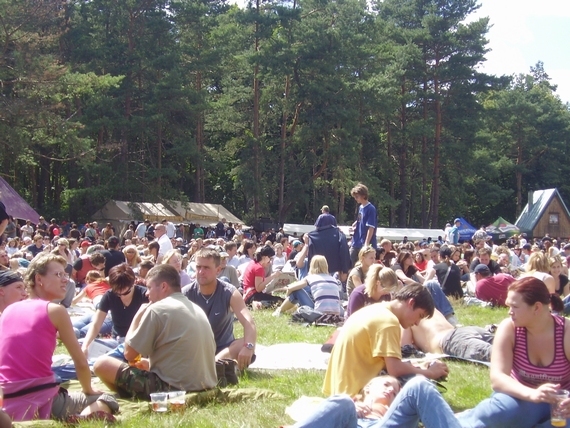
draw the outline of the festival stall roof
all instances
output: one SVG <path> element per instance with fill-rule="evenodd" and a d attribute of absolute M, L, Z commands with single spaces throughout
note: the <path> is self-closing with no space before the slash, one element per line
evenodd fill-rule
<path fill-rule="evenodd" d="M 494 241 L 501 240 L 505 240 L 521 232 L 518 227 L 501 217 L 500 217 L 494 222 L 485 228 L 486 233 L 491 236 Z"/>
<path fill-rule="evenodd" d="M 186 221 L 196 223 L 203 222 L 202 224 L 216 223 L 225 217 L 226 222 L 244 225 L 242 220 L 238 218 L 223 206 L 219 204 L 201 203 L 174 201 L 166 201 L 166 204 L 174 211 Z"/>
<path fill-rule="evenodd" d="M 95 220 L 103 222 L 119 223 L 129 222 L 133 220 L 142 221 L 142 220 L 159 221 L 165 219 L 174 222 L 181 222 L 183 218 L 170 210 L 161 203 L 131 202 L 110 200 L 98 211 L 91 217 Z"/>
<path fill-rule="evenodd" d="M 552 189 L 539 190 L 529 192 L 528 202 L 515 223 L 521 232 L 527 233 L 531 237 L 542 237 L 548 234 L 553 237 L 566 237 L 570 236 L 570 213 L 556 187 Z"/>
<path fill-rule="evenodd" d="M 434 241 L 439 236 L 443 237 L 445 232 L 440 229 L 426 229 L 404 228 L 377 228 L 376 239 L 389 239 L 392 241 L 403 241 L 404 237 L 407 237 L 409 241 L 423 240 L 431 237 Z M 309 225 L 291 224 L 285 223 L 283 227 L 285 234 L 292 234 L 296 233 L 300 238 L 304 233 L 308 233 L 316 229 L 313 225 Z M 348 238 L 353 234 L 350 226 L 338 226 Z"/>
<path fill-rule="evenodd" d="M 4 178 L 0 177 L 0 199 L 5 205 L 7 214 L 12 216 L 16 219 L 29 220 L 34 224 L 38 224 L 40 215 L 4 180 Z"/>

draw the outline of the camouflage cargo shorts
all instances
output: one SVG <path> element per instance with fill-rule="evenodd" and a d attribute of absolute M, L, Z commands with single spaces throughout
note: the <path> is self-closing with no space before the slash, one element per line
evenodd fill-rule
<path fill-rule="evenodd" d="M 150 393 L 168 391 L 176 389 L 172 387 L 166 382 L 159 378 L 155 373 L 132 367 L 127 364 L 122 364 L 117 374 L 115 383 L 122 396 L 129 397 L 134 397 L 145 400 L 150 400 Z"/>

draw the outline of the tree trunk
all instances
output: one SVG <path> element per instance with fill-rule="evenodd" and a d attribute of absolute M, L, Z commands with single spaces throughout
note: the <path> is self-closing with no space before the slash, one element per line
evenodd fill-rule
<path fill-rule="evenodd" d="M 427 136 L 424 131 L 422 138 L 421 161 L 422 174 L 421 195 L 420 194 L 421 202 L 421 228 L 428 228 L 428 184 L 428 167 L 427 169 L 428 161 L 427 150 L 428 140 Z M 423 111 L 423 116 L 424 124 L 426 124 L 428 119 L 428 111 L 427 90 L 428 88 L 427 79 L 424 79 Z"/>
<path fill-rule="evenodd" d="M 260 96 L 258 76 L 259 72 L 259 66 L 257 63 L 254 68 L 254 73 L 253 88 L 254 92 L 253 107 L 253 153 L 254 163 L 253 168 L 255 188 L 253 194 L 253 202 L 254 218 L 257 219 L 259 215 L 259 204 L 260 170 L 259 165 L 260 161 L 259 144 L 260 131 L 259 120 L 259 104 Z M 256 0 L 256 5 L 257 17 L 255 25 L 255 52 L 259 52 L 259 30 L 260 8 L 261 0 Z"/>
<path fill-rule="evenodd" d="M 516 217 L 517 219 L 522 211 L 522 175 L 521 166 L 523 163 L 523 143 L 522 138 L 520 134 L 520 123 L 519 125 L 519 132 L 517 144 L 517 159 L 516 164 L 517 166 L 515 176 L 516 174 Z"/>
<path fill-rule="evenodd" d="M 282 224 L 283 220 L 285 178 L 285 157 L 287 133 L 287 114 L 286 109 L 290 87 L 290 77 L 287 75 L 285 79 L 284 104 L 281 121 L 280 151 L 279 168 L 278 167 L 279 180 L 278 220 L 279 224 Z"/>
<path fill-rule="evenodd" d="M 434 77 L 434 91 L 435 113 L 435 119 L 434 152 L 432 194 L 432 199 L 431 203 L 432 207 L 432 212 L 431 227 L 437 227 L 438 223 L 438 214 L 440 191 L 440 147 L 441 141 L 442 119 L 441 102 L 439 88 L 439 78 L 437 72 L 440 57 L 436 56 L 435 72 Z"/>
<path fill-rule="evenodd" d="M 201 203 L 205 202 L 205 193 L 203 157 L 204 143 L 204 115 L 200 112 L 197 119 L 196 128 L 196 141 L 198 154 L 196 168 L 195 197 L 195 202 Z M 196 75 L 196 84 L 195 88 L 198 93 L 201 93 L 202 89 L 202 74 L 199 70 Z"/>
<path fill-rule="evenodd" d="M 398 227 L 406 227 L 407 209 L 408 179 L 407 172 L 407 149 L 406 132 L 407 120 L 406 113 L 407 115 L 406 105 L 403 100 L 400 109 L 400 126 L 401 130 L 399 151 L 398 155 L 399 163 L 399 180 L 400 200 L 401 200 L 398 212 Z M 401 87 L 401 92 L 402 98 L 405 98 L 406 90 L 405 80 Z"/>
<path fill-rule="evenodd" d="M 387 157 L 390 163 L 392 159 L 392 137 L 390 121 L 386 120 L 387 149 Z M 389 193 L 392 200 L 395 200 L 395 183 L 393 178 L 393 174 L 391 172 L 388 174 L 389 178 Z M 393 205 L 390 205 L 388 219 L 389 227 L 393 227 L 395 223 L 395 210 Z"/>

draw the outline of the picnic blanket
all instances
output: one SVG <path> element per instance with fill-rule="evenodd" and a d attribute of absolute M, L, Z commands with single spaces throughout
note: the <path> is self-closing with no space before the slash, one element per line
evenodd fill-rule
<path fill-rule="evenodd" d="M 321 345 L 317 344 L 297 343 L 289 343 L 285 344 L 277 344 L 269 346 L 256 345 L 256 361 L 250 365 L 249 369 L 277 370 L 308 369 L 326 370 L 330 354 L 321 352 Z"/>

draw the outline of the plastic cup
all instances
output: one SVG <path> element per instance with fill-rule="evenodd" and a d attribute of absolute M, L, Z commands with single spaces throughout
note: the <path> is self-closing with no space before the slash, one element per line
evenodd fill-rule
<path fill-rule="evenodd" d="M 556 402 L 551 404 L 551 425 L 555 427 L 566 427 L 566 419 L 564 416 L 560 405 L 562 401 L 568 398 L 570 394 L 570 392 L 566 390 L 557 390 L 555 393 L 556 398 Z"/>
<path fill-rule="evenodd" d="M 156 412 L 165 412 L 168 410 L 167 407 L 167 400 L 168 394 L 164 392 L 158 392 L 156 393 L 152 393 L 150 394 L 152 410 Z"/>
<path fill-rule="evenodd" d="M 185 397 L 186 391 L 173 391 L 168 393 L 168 397 L 170 409 L 173 412 L 179 412 L 184 411 L 186 405 L 185 401 Z"/>

